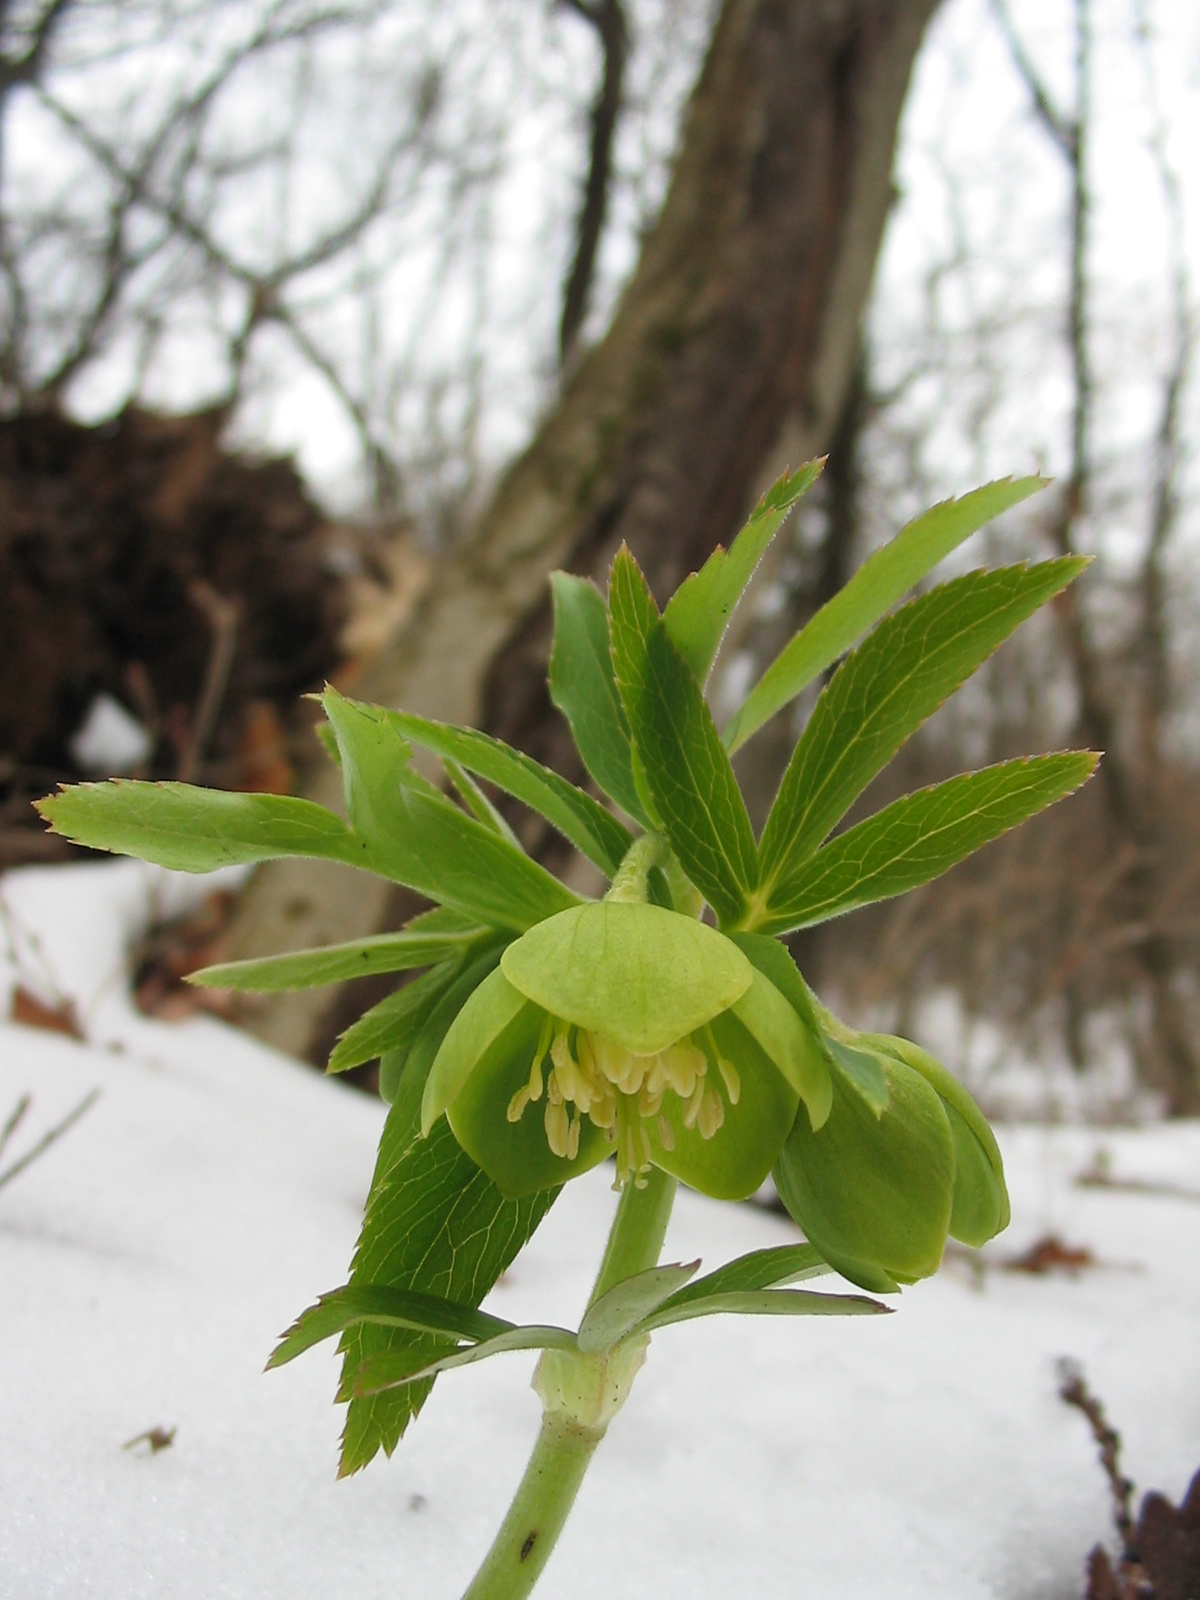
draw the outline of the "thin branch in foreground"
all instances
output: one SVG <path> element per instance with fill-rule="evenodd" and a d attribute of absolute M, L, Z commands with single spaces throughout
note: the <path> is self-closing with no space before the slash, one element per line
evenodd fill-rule
<path fill-rule="evenodd" d="M 50 1130 L 26 1153 L 0 1174 L 0 1188 L 4 1187 L 42 1155 L 77 1122 L 82 1118 L 100 1096 L 102 1090 L 98 1087 L 88 1093 L 84 1098 L 63 1120 Z M 25 1095 L 19 1102 L 6 1123 L 0 1138 L 0 1152 L 26 1112 L 30 1103 L 30 1095 Z"/>

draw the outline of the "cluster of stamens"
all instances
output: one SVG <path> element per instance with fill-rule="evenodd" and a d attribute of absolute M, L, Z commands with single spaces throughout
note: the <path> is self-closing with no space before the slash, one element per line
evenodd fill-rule
<path fill-rule="evenodd" d="M 617 1175 L 615 1187 L 622 1188 L 631 1178 L 637 1187 L 645 1187 L 651 1164 L 651 1146 L 646 1124 L 654 1121 L 661 1146 L 669 1152 L 675 1145 L 674 1128 L 662 1109 L 667 1094 L 675 1094 L 682 1104 L 681 1120 L 685 1130 L 695 1128 L 708 1141 L 724 1123 L 725 1109 L 721 1095 L 708 1079 L 710 1060 L 715 1061 L 731 1105 L 737 1105 L 741 1084 L 735 1067 L 719 1053 L 710 1029 L 704 1029 L 705 1049 L 689 1035 L 655 1054 L 635 1055 L 603 1034 L 577 1029 L 548 1016 L 545 1020 L 527 1081 L 512 1098 L 506 1111 L 509 1122 L 518 1123 L 530 1102 L 546 1098 L 544 1121 L 548 1143 L 554 1155 L 573 1160 L 578 1154 L 582 1117 L 587 1116 L 616 1147 Z M 544 1077 L 544 1065 L 548 1054 L 551 1065 Z"/>

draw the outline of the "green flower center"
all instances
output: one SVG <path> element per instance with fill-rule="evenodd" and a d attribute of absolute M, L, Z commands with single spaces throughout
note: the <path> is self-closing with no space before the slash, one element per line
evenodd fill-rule
<path fill-rule="evenodd" d="M 601 1033 L 577 1028 L 547 1016 L 527 1081 L 513 1096 L 506 1111 L 509 1123 L 519 1122 L 529 1104 L 545 1098 L 544 1122 L 548 1144 L 555 1156 L 573 1160 L 578 1154 L 582 1117 L 588 1117 L 616 1147 L 617 1175 L 614 1187 L 620 1189 L 632 1180 L 637 1188 L 645 1187 L 653 1156 L 649 1128 L 653 1124 L 661 1147 L 670 1152 L 675 1146 L 675 1131 L 663 1108 L 669 1095 L 677 1097 L 682 1126 L 708 1140 L 724 1125 L 725 1107 L 720 1093 L 711 1085 L 710 1066 L 716 1065 L 731 1105 L 738 1104 L 741 1083 L 736 1068 L 719 1053 L 710 1029 L 683 1038 L 654 1054 L 638 1055 Z"/>

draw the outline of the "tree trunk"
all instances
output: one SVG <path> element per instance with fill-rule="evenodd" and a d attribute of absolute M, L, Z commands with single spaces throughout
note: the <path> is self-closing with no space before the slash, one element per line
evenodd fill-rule
<path fill-rule="evenodd" d="M 528 449 L 507 473 L 468 542 L 443 568 L 411 619 L 355 687 L 356 694 L 455 722 L 478 723 L 570 771 L 570 745 L 549 707 L 544 680 L 549 634 L 548 573 L 563 565 L 601 579 L 619 543 L 628 541 L 660 599 L 735 530 L 754 499 L 786 463 L 795 466 L 828 446 L 853 371 L 861 319 L 890 202 L 897 125 L 917 48 L 937 0 L 725 0 L 690 106 L 669 194 L 605 339 L 585 356 Z M 234 955 L 247 956 L 357 936 L 380 924 L 389 888 L 330 865 L 292 860 L 262 869 L 248 890 L 234 933 Z M 250 1023 L 263 1038 L 302 1055 L 310 1051 L 331 997 L 320 990 L 271 1000 Z M 328 766 L 314 769 L 304 788 L 313 799 L 337 806 L 339 781 Z"/>

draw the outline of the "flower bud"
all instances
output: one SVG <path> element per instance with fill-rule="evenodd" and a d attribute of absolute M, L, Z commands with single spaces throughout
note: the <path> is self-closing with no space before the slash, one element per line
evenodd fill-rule
<path fill-rule="evenodd" d="M 874 1055 L 887 1081 L 887 1106 L 879 1113 L 839 1069 L 833 1076 L 833 1107 L 825 1125 L 816 1132 L 803 1106 L 773 1172 L 783 1203 L 824 1258 L 845 1277 L 871 1291 L 886 1292 L 935 1272 L 940 1263 L 951 1218 L 955 1189 L 956 1151 L 950 1120 L 941 1098 L 922 1073 L 859 1035 L 854 1047 Z"/>
<path fill-rule="evenodd" d="M 1011 1216 L 1001 1157 L 993 1132 L 972 1097 L 951 1073 L 930 1054 L 908 1040 L 888 1035 L 864 1035 L 864 1039 L 920 1073 L 939 1095 L 949 1120 L 955 1146 L 956 1166 L 953 1206 L 949 1231 L 951 1236 L 972 1247 L 980 1247 L 1007 1226 Z"/>

